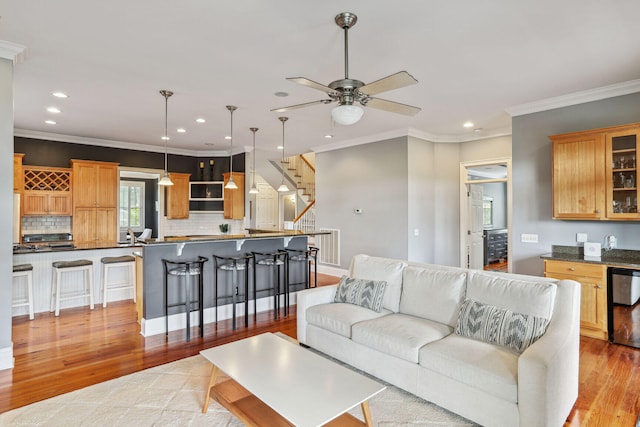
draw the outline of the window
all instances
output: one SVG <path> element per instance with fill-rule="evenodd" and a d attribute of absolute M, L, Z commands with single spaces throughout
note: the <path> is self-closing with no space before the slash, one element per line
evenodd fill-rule
<path fill-rule="evenodd" d="M 483 228 L 491 228 L 493 225 L 493 198 L 489 197 L 483 197 Z"/>
<path fill-rule="evenodd" d="M 123 230 L 130 228 L 135 231 L 143 231 L 144 227 L 144 203 L 145 197 L 144 193 L 145 183 L 134 181 L 124 181 L 120 180 L 120 204 L 119 215 L 120 221 L 120 229 Z"/>

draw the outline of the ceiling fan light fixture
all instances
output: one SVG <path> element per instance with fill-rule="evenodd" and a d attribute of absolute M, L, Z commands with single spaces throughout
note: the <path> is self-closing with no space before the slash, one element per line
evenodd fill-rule
<path fill-rule="evenodd" d="M 331 112 L 332 117 L 335 122 L 342 125 L 351 125 L 357 123 L 362 117 L 364 112 L 363 108 L 357 105 L 352 105 L 347 104 L 343 105 L 339 105 L 333 108 Z"/>

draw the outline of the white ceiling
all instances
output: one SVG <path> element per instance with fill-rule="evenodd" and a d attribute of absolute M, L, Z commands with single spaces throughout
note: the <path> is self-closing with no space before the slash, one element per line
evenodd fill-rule
<path fill-rule="evenodd" d="M 320 92 L 286 81 L 286 77 L 303 76 L 324 84 L 343 77 L 343 33 L 334 23 L 334 15 L 346 11 L 356 13 L 359 21 L 349 33 L 350 76 L 366 83 L 405 69 L 420 82 L 416 85 L 381 94 L 381 98 L 422 107 L 422 111 L 413 118 L 368 108 L 359 124 L 331 129 L 330 104 L 287 112 L 286 143 L 288 154 L 383 134 L 418 132 L 443 140 L 456 141 L 510 133 L 511 119 L 506 108 L 640 78 L 639 0 L 562 0 L 515 1 L 511 0 L 398 0 L 393 2 L 378 0 L 258 0 L 224 1 L 115 0 L 100 2 L 81 0 L 0 0 L 0 39 L 27 47 L 23 59 L 15 68 L 15 128 L 21 131 L 50 133 L 158 146 L 161 151 L 164 128 L 164 99 L 157 91 L 168 88 L 176 93 L 169 101 L 169 151 L 211 152 L 228 149 L 229 117 L 225 104 L 238 105 L 234 118 L 235 145 L 251 145 L 250 127 L 258 127 L 257 143 L 266 156 L 279 157 L 275 147 L 282 141 L 282 125 L 269 109 L 327 98 Z M 61 101 L 50 94 L 59 89 L 71 97 Z M 469 120 L 482 132 L 461 127 Z M 52 105 L 63 111 L 56 115 L 45 111 Z M 290 94 L 285 99 L 274 96 L 279 90 Z M 205 124 L 194 123 L 198 116 L 208 119 Z M 55 119 L 57 125 L 45 125 L 45 119 Z M 330 131 L 336 136 L 330 141 L 323 136 Z M 184 127 L 187 133 L 177 134 L 176 127 Z"/>

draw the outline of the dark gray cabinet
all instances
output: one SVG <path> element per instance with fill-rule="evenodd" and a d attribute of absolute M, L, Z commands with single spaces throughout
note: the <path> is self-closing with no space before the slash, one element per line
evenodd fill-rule
<path fill-rule="evenodd" d="M 508 247 L 508 236 L 507 229 L 493 229 L 484 231 L 484 264 L 487 265 L 493 262 L 507 259 Z"/>

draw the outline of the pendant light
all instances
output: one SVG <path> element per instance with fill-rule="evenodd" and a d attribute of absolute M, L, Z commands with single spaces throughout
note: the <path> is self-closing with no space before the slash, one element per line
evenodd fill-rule
<path fill-rule="evenodd" d="M 283 130 L 282 137 L 282 160 L 281 164 L 282 174 L 282 179 L 281 184 L 277 190 L 279 192 L 287 192 L 290 190 L 285 183 L 284 177 L 285 175 L 285 122 L 289 119 L 286 117 L 279 117 L 279 119 L 282 123 Z"/>
<path fill-rule="evenodd" d="M 253 127 L 249 129 L 252 131 L 253 135 L 253 153 L 252 158 L 253 156 L 252 182 L 252 186 L 250 190 L 249 189 L 249 194 L 259 194 L 259 190 L 257 189 L 255 176 L 256 166 L 255 167 L 256 161 L 256 148 L 255 135 L 258 130 L 258 128 Z"/>
<path fill-rule="evenodd" d="M 173 95 L 173 92 L 168 90 L 160 90 L 160 94 L 165 98 L 165 126 L 163 139 L 165 143 L 164 170 L 163 175 L 158 184 L 161 186 L 172 186 L 173 184 L 169 176 L 168 171 L 167 161 L 168 151 L 167 145 L 169 139 L 167 131 L 168 102 L 168 98 Z"/>
<path fill-rule="evenodd" d="M 233 179 L 233 112 L 238 108 L 235 106 L 227 105 L 226 107 L 230 112 L 231 117 L 230 134 L 231 145 L 230 148 L 230 173 L 229 180 L 225 186 L 225 189 L 234 190 L 238 188 L 236 184 Z"/>

